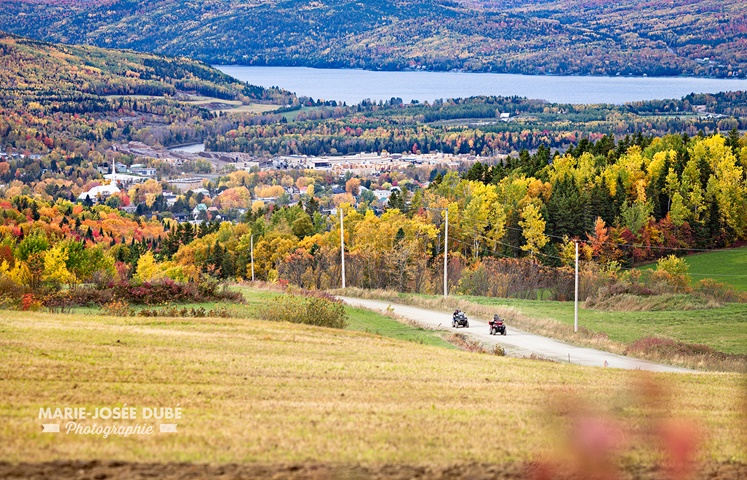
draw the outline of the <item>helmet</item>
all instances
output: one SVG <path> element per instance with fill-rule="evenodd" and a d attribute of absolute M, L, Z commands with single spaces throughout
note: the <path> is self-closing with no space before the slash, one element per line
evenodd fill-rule
<path fill-rule="evenodd" d="M 498 320 L 499 318 L 500 317 L 496 314 L 494 314 L 493 318 L 494 320 Z"/>

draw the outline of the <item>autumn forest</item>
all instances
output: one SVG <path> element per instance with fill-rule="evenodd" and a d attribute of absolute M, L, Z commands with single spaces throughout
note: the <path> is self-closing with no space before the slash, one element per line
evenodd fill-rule
<path fill-rule="evenodd" d="M 449 288 L 454 292 L 568 299 L 575 241 L 581 242 L 585 299 L 614 284 L 637 289 L 636 265 L 657 260 L 675 262 L 669 255 L 742 244 L 747 238 L 747 138 L 738 132 L 747 125 L 744 91 L 618 105 L 561 105 L 515 97 L 478 97 L 405 104 L 399 99 L 348 105 L 242 84 L 196 61 L 87 47 L 55 45 L 7 35 L 0 42 L 4 66 L 0 90 L 1 194 L 0 261 L 4 305 L 20 307 L 23 299 L 52 306 L 64 304 L 59 295 L 76 295 L 73 305 L 110 301 L 91 292 L 107 292 L 110 285 L 206 285 L 205 291 L 216 295 L 215 282 L 252 278 L 274 282 L 290 282 L 308 289 L 325 289 L 340 285 L 339 210 L 343 212 L 349 268 L 348 285 L 418 292 L 441 292 L 446 209 L 449 213 Z M 247 154 L 259 160 L 277 155 L 335 155 L 374 151 L 415 155 L 440 152 L 466 161 L 455 168 L 421 165 L 365 176 L 298 169 L 239 169 L 198 156 L 177 166 L 162 158 L 135 157 L 116 146 L 134 143 L 156 149 L 200 140 L 212 151 Z M 80 194 L 111 183 L 102 176 L 114 162 L 127 167 L 143 161 L 156 175 L 141 182 L 125 186 L 103 199 Z M 191 100 L 196 97 L 264 107 L 254 112 L 231 114 Z M 179 190 L 166 179 L 201 174 L 200 192 Z M 679 282 L 675 267 L 657 276 L 662 288 L 691 288 Z M 512 122 L 497 121 L 502 112 L 510 112 Z M 383 203 L 373 192 L 388 192 Z M 197 224 L 183 221 L 193 215 Z"/>

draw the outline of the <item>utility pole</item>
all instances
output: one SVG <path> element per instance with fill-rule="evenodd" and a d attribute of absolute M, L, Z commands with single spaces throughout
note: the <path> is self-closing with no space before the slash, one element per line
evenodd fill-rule
<path fill-rule="evenodd" d="M 346 288 L 345 273 L 345 266 L 344 243 L 344 232 L 343 215 L 343 211 L 340 207 L 340 219 L 341 241 L 341 275 L 342 279 L 341 281 L 343 290 Z"/>
<path fill-rule="evenodd" d="M 579 276 L 579 245 L 577 240 L 575 243 L 575 290 L 574 313 L 574 332 L 578 332 L 578 298 Z"/>
<path fill-rule="evenodd" d="M 445 235 L 444 242 L 444 298 L 447 298 L 448 294 L 448 281 L 447 276 L 448 254 L 448 207 L 445 211 L 445 232 L 444 237 Z"/>
<path fill-rule="evenodd" d="M 253 233 L 250 237 L 250 244 L 251 260 L 251 264 L 252 282 L 256 281 L 255 280 L 254 262 L 253 241 Z"/>

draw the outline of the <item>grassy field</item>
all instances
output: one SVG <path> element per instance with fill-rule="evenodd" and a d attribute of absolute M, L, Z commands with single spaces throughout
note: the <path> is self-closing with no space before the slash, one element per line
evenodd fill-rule
<path fill-rule="evenodd" d="M 442 332 L 424 329 L 411 325 L 402 323 L 393 318 L 365 309 L 346 306 L 346 311 L 349 316 L 347 330 L 359 331 L 396 339 L 410 341 L 422 344 L 453 348 L 453 346 L 442 338 Z M 231 308 L 244 308 L 243 312 L 250 317 L 256 317 L 257 309 L 281 294 L 277 292 L 242 286 L 233 287 L 243 294 L 246 304 L 243 306 L 235 305 Z"/>
<path fill-rule="evenodd" d="M 737 290 L 742 291 L 747 291 L 747 247 L 741 247 L 732 249 L 703 253 L 699 253 L 691 255 L 685 257 L 693 283 L 695 283 L 705 278 L 711 278 L 719 282 L 731 285 Z M 645 265 L 639 268 L 646 269 L 651 269 L 656 268 L 656 263 Z"/>
<path fill-rule="evenodd" d="M 414 325 L 403 323 L 394 318 L 370 310 L 346 306 L 346 311 L 348 315 L 348 323 L 347 330 L 365 332 L 385 337 L 428 345 L 455 348 L 452 344 L 443 339 L 443 332 L 425 329 Z M 202 308 L 207 311 L 214 310 L 227 310 L 232 317 L 247 318 L 256 318 L 260 307 L 266 305 L 282 294 L 278 291 L 241 286 L 231 287 L 242 293 L 245 303 L 208 302 L 177 304 L 177 308 L 197 309 Z M 103 314 L 102 309 L 89 307 L 75 308 L 74 313 L 84 315 L 98 315 Z M 161 309 L 165 307 L 133 307 L 134 310 L 149 309 Z"/>
<path fill-rule="evenodd" d="M 731 284 L 738 290 L 743 291 L 747 291 L 747 247 L 739 248 L 709 253 L 694 254 L 685 258 L 690 268 L 690 273 L 694 281 L 698 281 L 703 278 L 712 278 L 720 282 Z"/>
<path fill-rule="evenodd" d="M 744 430 L 744 377 L 736 374 L 652 374 L 489 356 L 401 341 L 365 333 L 245 319 L 198 319 L 115 317 L 0 311 L 0 460 L 13 462 L 64 459 L 112 459 L 143 462 L 276 463 L 286 462 L 379 465 L 383 464 L 448 465 L 488 462 L 505 465 L 554 455 L 570 420 L 594 418 L 590 423 L 608 425 L 627 439 L 611 452 L 622 463 L 646 464 L 655 461 L 656 439 L 649 434 L 663 419 L 675 414 L 704 433 L 700 454 L 705 462 L 747 461 L 742 434 Z M 40 407 L 112 407 L 126 405 L 133 407 L 182 407 L 184 416 L 178 422 L 178 432 L 130 437 L 41 433 Z M 656 395 L 640 396 L 654 384 Z"/>
<path fill-rule="evenodd" d="M 265 104 L 249 104 L 245 105 L 239 100 L 228 100 L 215 97 L 211 97 L 196 95 L 190 95 L 188 100 L 181 100 L 182 103 L 199 106 L 204 105 L 223 105 L 226 107 L 213 111 L 220 111 L 223 113 L 264 113 L 278 109 L 281 105 Z M 149 99 L 153 99 L 166 98 L 162 96 L 144 95 L 107 95 L 106 98 L 116 100 L 122 98 Z"/>
<path fill-rule="evenodd" d="M 323 107 L 305 107 L 305 106 L 300 109 L 282 113 L 281 115 L 285 117 L 289 121 L 295 121 L 298 115 L 303 112 L 306 113 L 312 111 L 321 109 Z"/>

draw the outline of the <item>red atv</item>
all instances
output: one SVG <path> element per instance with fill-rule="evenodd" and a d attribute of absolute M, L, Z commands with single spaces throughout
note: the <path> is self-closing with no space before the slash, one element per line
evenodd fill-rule
<path fill-rule="evenodd" d="M 506 326 L 504 322 L 496 314 L 493 319 L 494 320 L 489 321 L 490 334 L 493 335 L 499 334 L 502 335 L 506 335 Z"/>

